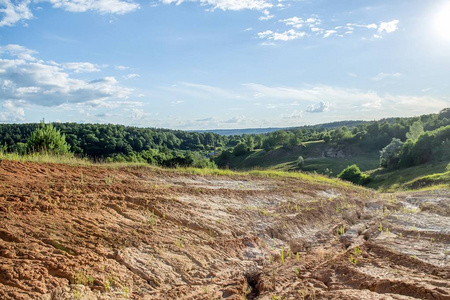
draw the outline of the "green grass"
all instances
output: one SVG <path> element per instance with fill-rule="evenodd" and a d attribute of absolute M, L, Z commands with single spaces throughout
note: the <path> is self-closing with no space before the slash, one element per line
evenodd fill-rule
<path fill-rule="evenodd" d="M 289 172 L 274 170 L 262 170 L 240 171 L 234 171 L 226 169 L 218 169 L 206 168 L 202 169 L 196 168 L 183 168 L 167 169 L 142 163 L 95 163 L 87 159 L 82 159 L 72 156 L 54 156 L 45 154 L 23 155 L 3 153 L 0 153 L 0 159 L 25 162 L 63 164 L 75 166 L 102 166 L 110 168 L 132 168 L 136 167 L 143 168 L 148 168 L 154 170 L 165 172 L 172 172 L 180 174 L 189 174 L 203 176 L 217 176 L 240 177 L 278 178 L 276 179 L 290 178 L 313 182 L 330 184 L 335 186 L 350 187 L 354 187 L 350 183 L 320 175 L 298 172 Z"/>
<path fill-rule="evenodd" d="M 318 158 L 306 159 L 302 168 L 302 170 L 311 172 L 315 171 L 319 173 L 325 173 L 326 169 L 332 170 L 332 176 L 336 176 L 349 165 L 356 164 L 362 171 L 366 171 L 371 170 L 379 166 L 379 152 L 375 151 L 377 152 L 363 153 L 359 155 L 351 157 L 339 158 Z"/>
<path fill-rule="evenodd" d="M 377 189 L 386 192 L 391 192 L 399 190 L 404 190 L 422 188 L 429 188 L 434 185 L 449 185 L 450 179 L 450 175 L 444 170 L 449 162 L 442 162 L 438 163 L 431 163 L 398 170 L 378 169 L 368 172 L 371 177 L 371 181 L 368 185 L 368 187 Z"/>
<path fill-rule="evenodd" d="M 440 173 L 424 176 L 417 178 L 404 184 L 404 188 L 407 189 L 411 189 L 415 190 L 420 189 L 420 190 L 437 188 L 450 188 L 450 171 L 448 171 L 444 173 Z"/>
<path fill-rule="evenodd" d="M 349 165 L 357 164 L 363 172 L 376 168 L 379 163 L 379 151 L 375 151 L 367 153 L 355 147 L 351 148 L 356 154 L 352 157 L 339 158 L 323 157 L 323 152 L 330 146 L 322 141 L 307 142 L 302 146 L 293 147 L 292 149 L 280 148 L 267 152 L 263 150 L 259 149 L 247 155 L 232 158 L 230 165 L 230 169 L 241 170 L 264 169 L 287 171 L 298 171 L 297 160 L 300 155 L 304 158 L 304 164 L 301 171 L 315 172 L 325 174 L 327 169 L 332 171 L 332 176 L 336 176 Z"/>
<path fill-rule="evenodd" d="M 0 152 L 0 159 L 7 160 L 27 162 L 51 163 L 57 163 L 71 165 L 92 165 L 92 162 L 89 160 L 76 157 L 72 155 L 61 155 L 59 156 L 47 154 L 42 154 L 38 153 L 26 155 L 20 155 L 16 153 L 6 153 Z"/>

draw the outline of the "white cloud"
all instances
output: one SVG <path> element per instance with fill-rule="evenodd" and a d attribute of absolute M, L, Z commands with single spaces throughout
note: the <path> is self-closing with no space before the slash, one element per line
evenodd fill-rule
<path fill-rule="evenodd" d="M 233 117 L 229 119 L 222 122 L 222 123 L 231 124 L 242 124 L 246 122 L 246 117 L 244 116 L 237 116 Z"/>
<path fill-rule="evenodd" d="M 125 70 L 129 69 L 129 67 L 120 65 L 118 65 L 114 67 L 116 68 L 114 69 L 122 71 Z"/>
<path fill-rule="evenodd" d="M 143 118 L 145 114 L 143 109 L 139 109 L 133 108 L 131 111 L 131 116 L 133 120 L 139 120 Z"/>
<path fill-rule="evenodd" d="M 12 26 L 18 22 L 22 20 L 28 20 L 34 17 L 28 6 L 31 1 L 27 0 L 20 2 L 18 1 L 14 3 L 10 0 L 0 0 L 0 16 L 3 15 L 0 21 L 0 27 L 7 26 Z"/>
<path fill-rule="evenodd" d="M 389 33 L 390 33 L 394 32 L 398 30 L 398 26 L 399 20 L 392 20 L 394 21 L 386 22 L 381 22 L 379 26 L 377 31 L 379 35 L 383 34 L 384 32 Z"/>
<path fill-rule="evenodd" d="M 292 113 L 285 117 L 283 118 L 286 119 L 299 119 L 303 118 L 303 111 L 299 110 L 294 110 Z"/>
<path fill-rule="evenodd" d="M 280 41 L 286 41 L 298 39 L 303 37 L 306 36 L 306 32 L 301 31 L 297 31 L 293 29 L 291 29 L 281 33 L 275 32 L 269 30 L 264 32 L 259 32 L 258 35 L 259 38 L 264 39 L 264 38 L 269 40 Z"/>
<path fill-rule="evenodd" d="M 309 105 L 306 110 L 306 112 L 311 113 L 318 113 L 330 111 L 329 110 L 330 105 L 329 102 L 323 102 L 323 101 L 318 104 Z"/>
<path fill-rule="evenodd" d="M 60 8 L 72 12 L 78 12 L 95 11 L 104 14 L 124 14 L 132 12 L 140 8 L 139 4 L 131 1 L 113 0 L 40 0 L 43 2 L 50 2 L 54 8 Z M 30 9 L 31 0 L 18 1 L 16 2 L 9 0 L 0 0 L 0 16 L 4 15 L 0 20 L 0 27 L 5 26 L 12 26 L 21 21 L 32 19 L 33 15 Z"/>
<path fill-rule="evenodd" d="M 7 55 L 12 57 L 16 57 L 23 60 L 28 61 L 33 61 L 37 60 L 32 56 L 38 52 L 36 52 L 20 45 L 14 44 L 8 44 L 10 45 L 0 46 L 0 57 L 3 56 Z"/>
<path fill-rule="evenodd" d="M 323 38 L 327 38 L 331 36 L 336 36 L 341 37 L 353 35 L 357 32 L 375 32 L 374 37 L 381 38 L 385 34 L 391 33 L 397 30 L 399 21 L 395 20 L 388 22 L 380 22 L 380 26 L 374 23 L 368 24 L 347 23 L 344 25 L 333 26 L 332 28 L 327 28 L 322 20 L 317 15 L 313 15 L 305 20 L 305 19 L 296 16 L 289 18 L 279 20 L 278 22 L 283 23 L 287 26 L 291 26 L 293 29 L 280 33 L 274 30 L 267 30 L 258 33 L 258 37 L 263 39 L 274 40 L 287 41 L 300 38 L 306 36 L 312 37 L 317 36 L 322 36 Z M 302 31 L 298 31 L 301 27 Z"/>
<path fill-rule="evenodd" d="M 75 73 L 87 73 L 96 72 L 100 71 L 100 66 L 98 65 L 87 62 L 71 62 L 69 63 L 64 63 L 60 65 L 64 68 L 64 69 L 72 71 Z"/>
<path fill-rule="evenodd" d="M 259 17 L 260 22 L 261 21 L 264 21 L 272 19 L 274 16 L 275 15 L 271 15 L 269 11 L 266 9 L 262 11 L 263 15 L 264 16 Z"/>
<path fill-rule="evenodd" d="M 372 80 L 376 81 L 380 81 L 389 78 L 398 78 L 402 76 L 402 74 L 397 72 L 398 73 L 385 73 L 381 72 L 372 78 Z"/>
<path fill-rule="evenodd" d="M 96 11 L 102 14 L 124 14 L 132 12 L 140 8 L 140 5 L 137 3 L 125 1 L 117 0 L 44 0 L 49 2 L 56 8 L 61 8 L 67 11 L 73 12 L 77 12 Z"/>
<path fill-rule="evenodd" d="M 159 0 L 164 4 L 170 4 L 174 3 L 178 6 L 184 2 L 197 2 L 201 4 L 199 5 L 211 7 L 210 10 L 220 9 L 225 11 L 230 10 L 236 11 L 248 9 L 251 10 L 262 10 L 273 7 L 273 5 L 270 0 Z"/>
<path fill-rule="evenodd" d="M 16 53 L 16 57 L 8 59 L 0 58 L 0 101 L 12 101 L 12 103 L 21 103 L 24 105 L 35 105 L 51 107 L 66 104 L 83 103 L 93 106 L 100 106 L 113 99 L 127 99 L 133 90 L 120 86 L 114 77 L 106 77 L 91 81 L 87 81 L 73 78 L 66 71 L 67 64 L 73 70 L 81 70 L 78 63 L 69 64 L 71 63 L 58 64 L 54 62 L 45 62 L 32 57 L 25 59 L 20 58 L 25 53 L 35 53 L 23 47 Z M 6 49 L 12 49 L 9 44 Z M 14 49 L 20 49 L 17 47 L 11 47 Z"/>
<path fill-rule="evenodd" d="M 338 32 L 335 30 L 326 30 L 323 36 L 325 38 L 330 37 L 330 36 L 335 34 Z"/>
<path fill-rule="evenodd" d="M 291 26 L 298 29 L 302 27 L 305 22 L 302 18 L 299 18 L 294 16 L 294 17 L 286 19 L 279 20 L 279 22 L 281 22 L 288 26 Z"/>
<path fill-rule="evenodd" d="M 131 73 L 133 74 L 128 74 L 122 77 L 125 79 L 126 80 L 137 78 L 141 76 L 139 74 Z"/>
<path fill-rule="evenodd" d="M 3 102 L 2 107 L 2 111 L 0 111 L 0 121 L 5 122 L 19 122 L 24 121 L 25 113 L 23 108 L 21 107 L 17 107 L 15 103 L 9 100 Z"/>

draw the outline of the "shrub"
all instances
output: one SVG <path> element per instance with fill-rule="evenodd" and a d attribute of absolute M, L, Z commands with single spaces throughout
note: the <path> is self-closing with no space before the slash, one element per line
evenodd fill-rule
<path fill-rule="evenodd" d="M 370 181 L 370 177 L 368 175 L 361 173 L 360 169 L 359 168 L 356 164 L 348 166 L 337 176 L 337 177 L 343 180 L 349 181 L 355 184 L 365 185 L 366 184 Z"/>

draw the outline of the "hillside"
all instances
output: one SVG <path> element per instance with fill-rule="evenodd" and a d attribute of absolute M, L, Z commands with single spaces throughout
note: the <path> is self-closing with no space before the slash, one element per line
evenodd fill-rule
<path fill-rule="evenodd" d="M 367 151 L 357 146 L 335 147 L 321 141 L 316 141 L 312 142 L 306 142 L 301 145 L 288 148 L 281 147 L 270 151 L 267 151 L 258 149 L 252 152 L 243 155 L 231 157 L 227 167 L 238 170 L 265 169 L 269 169 L 287 171 L 296 171 L 300 170 L 305 171 L 331 175 L 338 175 L 346 166 L 356 163 L 364 171 L 370 170 L 378 167 L 379 163 L 379 151 Z M 299 167 L 297 161 L 300 155 L 304 160 L 303 166 Z"/>
<path fill-rule="evenodd" d="M 446 190 L 427 193 L 384 196 L 340 181 L 318 176 L 296 173 L 265 172 L 235 173 L 228 171 L 188 169 L 169 170 L 147 167 L 124 167 L 95 165 L 73 166 L 0 160 L 0 299 L 295 299 L 450 299 L 450 263 L 449 259 L 450 193 Z"/>

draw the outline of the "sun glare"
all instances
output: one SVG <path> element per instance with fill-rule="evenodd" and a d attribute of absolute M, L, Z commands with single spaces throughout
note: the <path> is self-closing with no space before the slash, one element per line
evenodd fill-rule
<path fill-rule="evenodd" d="M 440 10 L 436 16 L 434 23 L 435 29 L 439 37 L 448 40 L 450 40 L 450 3 L 445 5 L 440 9 Z"/>

